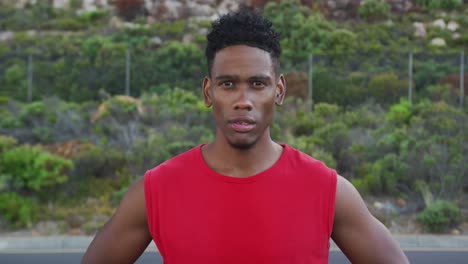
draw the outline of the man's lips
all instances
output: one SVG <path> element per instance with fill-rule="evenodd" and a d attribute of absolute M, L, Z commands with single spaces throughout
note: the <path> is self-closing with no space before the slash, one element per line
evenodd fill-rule
<path fill-rule="evenodd" d="M 229 120 L 229 124 L 232 129 L 237 132 L 241 133 L 245 133 L 250 131 L 254 129 L 256 125 L 255 121 L 253 119 L 246 117 L 236 117 L 238 118 L 233 118 Z"/>

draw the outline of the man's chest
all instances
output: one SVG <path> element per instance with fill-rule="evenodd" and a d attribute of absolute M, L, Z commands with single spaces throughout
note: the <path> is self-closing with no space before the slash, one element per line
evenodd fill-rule
<path fill-rule="evenodd" d="M 319 195 L 307 192 L 301 188 L 296 188 L 296 192 L 285 192 L 285 188 L 270 187 L 263 190 L 250 190 L 246 188 L 231 188 L 223 189 L 213 192 L 182 192 L 167 194 L 161 201 L 159 220 L 160 240 L 167 256 L 197 256 L 229 258 L 236 256 L 257 256 L 263 258 L 308 258 L 323 257 L 328 255 L 328 219 L 325 201 Z"/>

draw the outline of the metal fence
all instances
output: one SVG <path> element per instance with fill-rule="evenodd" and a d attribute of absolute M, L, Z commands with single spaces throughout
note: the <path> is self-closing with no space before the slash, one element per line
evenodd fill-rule
<path fill-rule="evenodd" d="M 411 103 L 417 95 L 431 95 L 428 87 L 445 83 L 452 87 L 448 93 L 459 107 L 464 105 L 466 86 L 465 53 L 462 51 L 457 53 L 400 53 L 352 54 L 337 56 L 331 56 L 310 54 L 308 58 L 282 58 L 282 69 L 290 83 L 287 89 L 294 91 L 308 101 L 310 111 L 316 102 L 334 102 L 346 105 L 367 100 L 371 97 L 375 100 L 394 101 L 404 96 Z M 146 55 L 128 50 L 108 57 L 85 58 L 75 55 L 46 56 L 38 54 L 29 55 L 25 52 L 9 53 L 0 56 L 0 95 L 28 102 L 49 96 L 57 96 L 68 101 L 82 101 L 99 99 L 99 90 L 111 94 L 122 94 L 139 96 L 143 93 L 161 92 L 166 89 L 177 87 L 195 91 L 200 88 L 202 76 L 207 73 L 203 57 L 185 61 L 175 62 L 163 69 L 161 62 Z"/>

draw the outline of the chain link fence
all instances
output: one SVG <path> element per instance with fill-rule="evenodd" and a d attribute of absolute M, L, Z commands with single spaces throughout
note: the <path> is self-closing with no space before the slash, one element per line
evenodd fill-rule
<path fill-rule="evenodd" d="M 206 73 L 206 64 L 201 54 L 189 55 L 188 59 L 153 56 L 151 52 L 140 53 L 129 50 L 120 50 L 109 54 L 101 54 L 94 56 L 82 56 L 77 54 L 45 55 L 39 54 L 29 55 L 25 50 L 0 55 L 0 96 L 28 102 L 47 97 L 55 96 L 68 101 L 78 101 L 99 100 L 103 93 L 112 95 L 119 94 L 138 96 L 144 93 L 160 93 L 165 90 L 177 87 L 196 92 L 200 88 L 202 78 Z M 347 106 L 355 105 L 371 99 L 383 104 L 398 102 L 402 96 L 407 98 L 410 102 L 421 97 L 442 97 L 454 104 L 463 105 L 467 90 L 464 52 L 452 53 L 424 53 L 395 53 L 355 54 L 332 56 L 310 54 L 308 58 L 282 59 L 282 68 L 288 83 L 288 94 L 301 97 L 308 102 L 311 110 L 314 103 L 327 102 Z M 449 85 L 441 88 L 442 84 Z"/>

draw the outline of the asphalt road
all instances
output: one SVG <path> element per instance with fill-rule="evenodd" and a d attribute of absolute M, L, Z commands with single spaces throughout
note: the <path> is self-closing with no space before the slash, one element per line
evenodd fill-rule
<path fill-rule="evenodd" d="M 83 253 L 28 253 L 24 254 L 12 253 L 0 253 L 0 264 L 23 264 L 27 263 L 42 264 L 61 264 L 65 263 L 70 264 L 75 263 L 79 263 Z M 468 257 L 468 250 L 462 251 L 441 251 L 419 250 L 417 251 L 405 251 L 411 263 L 420 264 L 466 264 Z M 144 253 L 136 263 L 139 264 L 162 264 L 161 256 L 157 253 L 151 252 L 149 253 Z M 341 264 L 350 263 L 340 251 L 333 251 L 330 253 L 329 264 Z"/>

